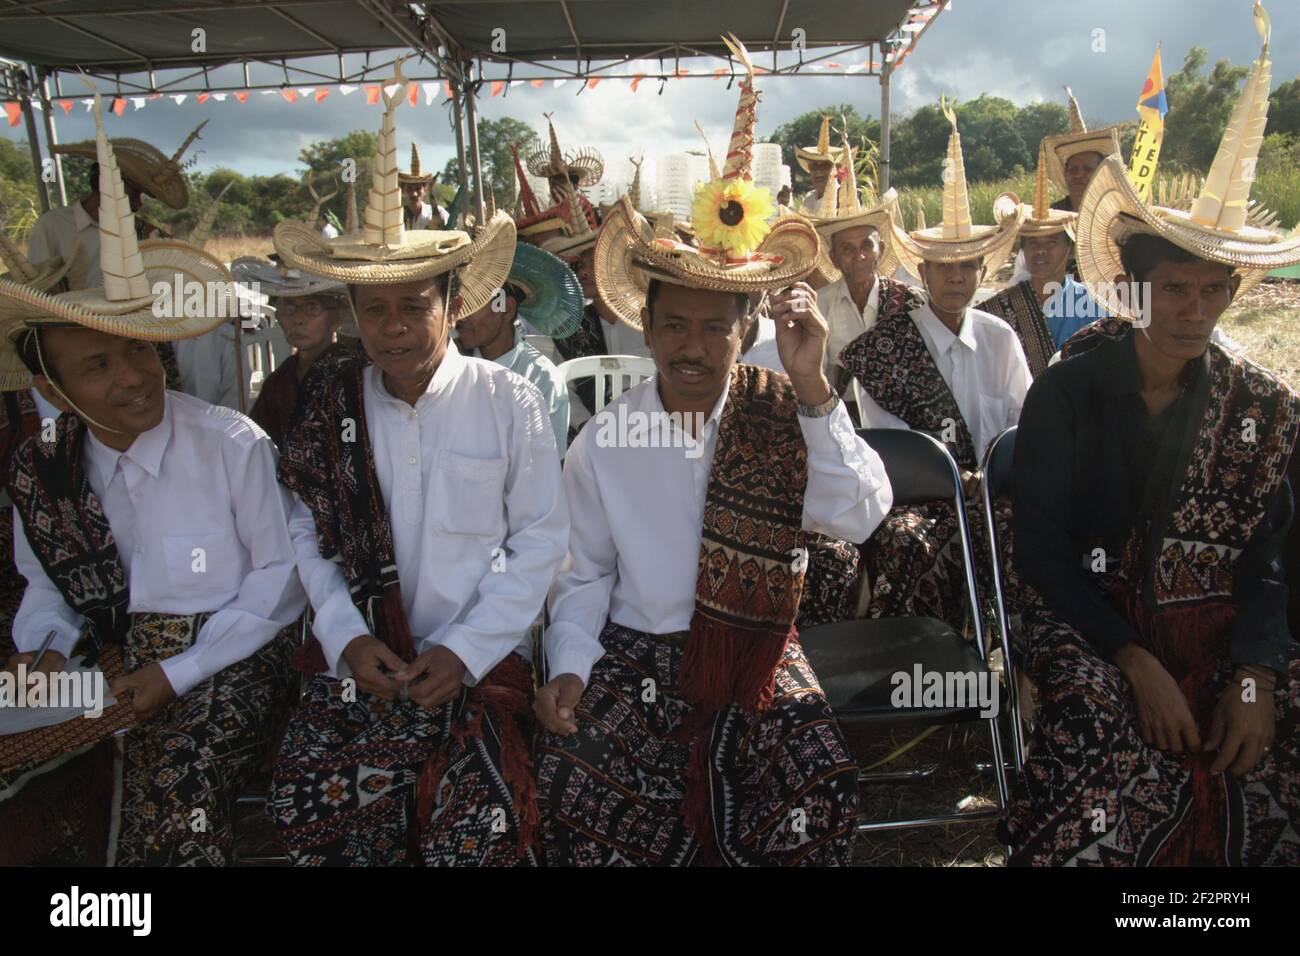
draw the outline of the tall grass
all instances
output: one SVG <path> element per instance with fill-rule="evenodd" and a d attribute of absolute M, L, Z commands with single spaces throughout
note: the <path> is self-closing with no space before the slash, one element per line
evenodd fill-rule
<path fill-rule="evenodd" d="M 1253 186 L 1251 197 L 1280 216 L 1282 225 L 1292 229 L 1300 223 L 1300 168 L 1291 166 L 1285 168 L 1277 167 L 1261 169 Z"/>

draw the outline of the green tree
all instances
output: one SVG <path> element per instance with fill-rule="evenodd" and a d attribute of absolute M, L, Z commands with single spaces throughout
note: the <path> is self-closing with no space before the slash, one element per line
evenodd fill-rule
<path fill-rule="evenodd" d="M 839 146 L 842 142 L 842 131 L 847 125 L 850 141 L 860 148 L 864 139 L 873 144 L 879 143 L 880 129 L 879 120 L 861 117 L 851 104 L 842 103 L 810 111 L 779 127 L 763 141 L 776 143 L 781 146 L 783 162 L 790 167 L 792 175 L 792 190 L 796 197 L 812 188 L 809 177 L 796 162 L 796 150 L 800 147 L 814 147 L 817 143 L 823 115 L 831 117 L 831 146 Z"/>
<path fill-rule="evenodd" d="M 503 117 L 497 120 L 485 119 L 478 123 L 479 152 L 485 184 L 491 189 L 497 208 L 508 208 L 512 203 L 516 191 L 514 161 L 509 148 L 512 144 L 519 144 L 524 151 L 539 138 L 537 132 L 528 124 L 512 117 Z M 452 195 L 458 188 L 459 164 L 456 157 L 452 157 L 445 165 L 438 184 L 445 188 L 444 197 Z M 472 190 L 473 180 L 472 175 L 468 181 Z M 539 201 L 546 202 L 546 197 L 539 197 Z M 568 148 L 580 145 L 574 142 Z"/>
<path fill-rule="evenodd" d="M 1207 51 L 1199 46 L 1193 46 L 1186 56 L 1180 70 L 1167 78 L 1166 87 L 1169 109 L 1165 119 L 1165 132 L 1159 161 L 1165 170 L 1180 169 L 1207 170 L 1212 162 L 1248 68 L 1234 65 L 1227 60 L 1219 60 L 1206 76 L 1202 72 L 1207 61 Z"/>
<path fill-rule="evenodd" d="M 1282 134 L 1300 139 L 1300 76 L 1283 83 L 1269 95 L 1269 111 L 1266 134 Z"/>

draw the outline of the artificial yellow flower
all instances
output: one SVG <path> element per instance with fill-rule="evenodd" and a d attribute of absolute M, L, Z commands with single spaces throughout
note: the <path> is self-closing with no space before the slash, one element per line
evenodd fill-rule
<path fill-rule="evenodd" d="M 698 187 L 693 203 L 691 220 L 697 241 L 702 248 L 719 248 L 735 256 L 742 256 L 755 249 L 771 229 L 766 220 L 775 212 L 769 189 L 754 186 L 752 182 L 736 178 L 707 182 Z"/>

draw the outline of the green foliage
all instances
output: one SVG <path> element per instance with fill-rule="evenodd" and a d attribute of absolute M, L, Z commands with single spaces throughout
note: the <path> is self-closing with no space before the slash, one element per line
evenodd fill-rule
<path fill-rule="evenodd" d="M 841 103 L 805 113 L 788 123 L 780 126 L 764 141 L 776 143 L 782 147 L 783 162 L 791 168 L 793 181 L 792 190 L 797 197 L 811 188 L 809 177 L 796 162 L 795 153 L 797 147 L 816 146 L 823 114 L 831 118 L 830 144 L 837 147 L 843 143 L 842 131 L 847 127 L 850 141 L 860 147 L 864 139 L 874 143 L 879 143 L 880 129 L 879 120 L 862 118 L 851 104 Z"/>
<path fill-rule="evenodd" d="M 1204 48 L 1194 45 L 1185 58 L 1181 69 L 1166 79 L 1166 91 L 1169 104 L 1159 162 L 1165 171 L 1188 169 L 1208 169 L 1212 162 L 1230 113 L 1237 99 L 1248 67 L 1235 66 L 1226 60 L 1218 60 L 1208 75 L 1201 74 L 1208 58 Z"/>
<path fill-rule="evenodd" d="M 519 144 L 524 151 L 537 139 L 538 134 L 529 124 L 511 117 L 504 117 L 498 120 L 486 119 L 478 123 L 479 152 L 485 184 L 491 189 L 497 208 L 509 208 L 513 203 L 516 190 L 516 178 L 513 157 L 509 150 L 510 144 Z M 458 185 L 459 165 L 455 156 L 446 163 L 438 185 L 445 188 L 444 203 L 454 194 Z M 577 143 L 567 145 L 561 142 L 562 148 L 574 148 Z"/>
<path fill-rule="evenodd" d="M 1300 76 L 1279 85 L 1270 95 L 1269 115 L 1265 135 L 1278 134 L 1300 137 Z"/>

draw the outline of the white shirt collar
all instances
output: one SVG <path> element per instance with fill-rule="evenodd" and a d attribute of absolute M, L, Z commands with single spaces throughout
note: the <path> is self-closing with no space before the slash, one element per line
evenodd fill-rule
<path fill-rule="evenodd" d="M 969 306 L 964 309 L 962 323 L 958 334 L 954 335 L 946 324 L 934 312 L 929 302 L 928 302 L 914 313 L 925 325 L 929 331 L 937 349 L 942 353 L 950 350 L 955 343 L 960 342 L 972 352 L 977 352 L 977 342 L 974 331 L 974 319 Z"/>
<path fill-rule="evenodd" d="M 878 273 L 873 279 L 866 303 L 862 310 L 858 310 L 850 291 L 847 278 L 843 276 L 833 285 L 837 287 L 834 291 L 834 295 L 844 300 L 852 308 L 861 314 L 874 313 L 878 310 L 880 298 L 880 278 Z"/>
<path fill-rule="evenodd" d="M 98 224 L 90 216 L 86 211 L 82 202 L 79 201 L 72 204 L 72 213 L 75 227 L 79 231 L 88 228 L 97 228 Z"/>
<path fill-rule="evenodd" d="M 423 403 L 449 387 L 456 379 L 464 368 L 465 360 L 457 348 L 454 341 L 449 339 L 444 357 L 435 371 L 423 395 L 417 400 L 417 404 Z M 382 371 L 373 364 L 368 369 L 376 396 L 384 402 L 394 403 L 410 408 L 407 403 L 391 394 L 384 385 Z"/>
<path fill-rule="evenodd" d="M 729 372 L 724 382 L 722 391 L 705 422 L 704 428 L 706 432 L 716 425 L 724 408 L 729 395 L 731 379 L 733 373 Z M 666 412 L 658 391 L 658 385 L 659 379 L 657 375 L 647 382 L 647 398 L 648 410 L 652 412 Z M 695 435 L 698 440 L 703 435 Z"/>
<path fill-rule="evenodd" d="M 120 452 L 102 443 L 87 429 L 87 456 L 99 474 L 104 488 L 108 487 L 117 469 L 119 460 L 124 457 L 132 461 L 155 479 L 159 476 L 162 459 L 172 435 L 172 399 L 164 392 L 164 413 L 161 422 L 153 428 L 137 436 L 128 449 Z"/>

